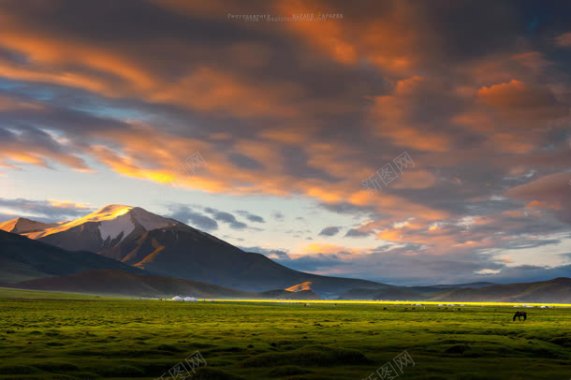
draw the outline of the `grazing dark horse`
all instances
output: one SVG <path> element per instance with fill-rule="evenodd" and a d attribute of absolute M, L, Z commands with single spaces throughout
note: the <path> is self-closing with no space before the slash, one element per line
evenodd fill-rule
<path fill-rule="evenodd" d="M 523 318 L 524 322 L 527 318 L 527 313 L 522 311 L 516 311 L 513 317 L 513 321 L 517 320 L 515 319 L 521 320 Z"/>

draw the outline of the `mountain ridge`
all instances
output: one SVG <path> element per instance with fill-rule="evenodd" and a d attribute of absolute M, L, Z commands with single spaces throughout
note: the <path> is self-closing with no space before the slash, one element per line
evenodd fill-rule
<path fill-rule="evenodd" d="M 24 236 L 0 230 L 0 283 L 13 283 L 41 278 L 79 273 L 87 269 L 119 269 L 129 272 L 140 272 L 140 270 L 94 253 L 81 251 L 71 252 L 40 242 L 32 240 Z"/>
<path fill-rule="evenodd" d="M 19 234 L 25 234 L 52 227 L 58 224 L 52 223 L 44 223 L 36 221 L 23 217 L 18 217 L 0 223 L 0 230 Z"/>
<path fill-rule="evenodd" d="M 169 276 L 154 274 L 93 253 L 80 251 L 70 252 L 17 234 L 0 231 L 0 284 L 5 287 L 99 294 L 145 297 L 167 297 L 178 295 L 212 298 L 261 298 L 302 300 L 324 298 L 312 290 L 313 284 L 308 281 L 290 283 L 283 287 L 259 292 L 242 291 L 205 282 L 181 279 Z M 402 287 L 380 284 L 375 288 L 353 288 L 346 291 L 339 297 L 343 299 L 369 299 L 462 302 L 478 301 L 571 303 L 571 278 L 559 277 L 548 281 L 534 282 L 524 282 L 481 287 L 478 283 L 471 288 L 460 286 L 456 288 L 428 287 Z M 329 278 L 335 281 L 346 280 L 353 284 L 351 279 Z M 299 275 L 307 275 L 299 271 Z"/>
<path fill-rule="evenodd" d="M 247 252 L 214 236 L 175 220 L 157 215 L 138 207 L 119 205 L 108 205 L 81 218 L 24 235 L 36 240 L 70 251 L 90 251 L 140 269 L 159 275 L 210 283 L 220 286 L 244 291 L 257 292 L 272 289 L 283 289 L 294 284 L 311 281 L 315 291 L 329 296 L 356 287 L 376 287 L 381 285 L 372 281 L 323 276 L 297 271 L 275 262 L 262 254 Z"/>
<path fill-rule="evenodd" d="M 551 280 L 526 283 L 498 284 L 480 282 L 464 284 L 440 284 L 429 286 L 396 286 L 364 280 L 338 277 L 331 277 L 302 272 L 286 267 L 261 254 L 244 251 L 214 236 L 175 220 L 157 215 L 138 207 L 119 205 L 108 205 L 81 218 L 67 222 L 55 224 L 46 224 L 23 218 L 13 220 L 0 224 L 3 228 L 18 231 L 25 237 L 34 238 L 36 243 L 65 250 L 65 258 L 75 254 L 83 258 L 97 256 L 109 260 L 104 264 L 98 262 L 92 270 L 101 269 L 104 276 L 111 276 L 110 271 L 118 268 L 97 268 L 97 264 L 107 266 L 110 262 L 122 265 L 120 269 L 125 271 L 125 283 L 141 292 L 160 293 L 161 286 L 151 291 L 143 284 L 148 278 L 142 279 L 131 274 L 144 274 L 160 278 L 159 283 L 171 281 L 184 287 L 180 281 L 204 283 L 239 292 L 260 293 L 272 298 L 293 298 L 306 299 L 318 297 L 328 298 L 357 299 L 460 301 L 571 302 L 571 280 L 565 277 Z M 25 261 L 13 259 L 10 263 L 4 258 L 6 264 L 2 267 L 14 266 L 11 270 L 0 272 L 0 283 L 6 283 L 6 278 L 19 278 L 28 281 L 27 286 L 52 286 L 57 283 L 65 288 L 82 283 L 80 269 L 87 266 L 74 263 L 79 267 L 72 273 L 53 272 L 46 276 L 39 275 L 36 268 Z M 0 253 L 6 250 L 0 238 Z"/>
<path fill-rule="evenodd" d="M 139 273 L 131 273 L 119 270 L 109 269 L 100 269 L 62 276 L 45 278 L 21 282 L 12 286 L 22 289 L 36 289 L 91 294 L 100 294 L 122 296 L 151 297 L 156 298 L 171 297 L 179 295 L 190 296 L 200 298 L 257 298 L 258 294 L 239 291 L 201 282 Z"/>
<path fill-rule="evenodd" d="M 472 287 L 467 284 L 461 284 L 455 288 L 449 284 L 444 288 L 440 286 L 419 286 L 407 287 L 389 286 L 377 289 L 352 289 L 344 293 L 339 298 L 344 299 L 381 300 L 389 301 L 404 300 L 428 301 L 463 302 L 524 302 L 571 303 L 571 278 L 565 277 L 561 277 L 543 281 L 519 282 L 508 284 L 495 284 L 484 286 L 480 283 L 474 283 Z"/>

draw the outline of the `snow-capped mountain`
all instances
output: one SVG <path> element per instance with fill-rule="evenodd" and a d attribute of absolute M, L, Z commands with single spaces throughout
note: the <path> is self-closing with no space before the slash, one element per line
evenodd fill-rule
<path fill-rule="evenodd" d="M 122 205 L 108 205 L 88 215 L 71 221 L 49 226 L 43 229 L 31 231 L 23 234 L 30 238 L 52 244 L 68 250 L 87 250 L 99 253 L 103 250 L 114 247 L 132 234 L 138 235 L 144 232 L 162 228 L 172 227 L 182 223 L 150 213 L 142 208 Z"/>
<path fill-rule="evenodd" d="M 108 205 L 99 210 L 78 219 L 65 223 L 49 226 L 46 228 L 27 234 L 30 238 L 37 239 L 44 238 L 51 235 L 71 230 L 89 223 L 93 223 L 97 224 L 100 236 L 103 241 L 121 239 L 126 237 L 134 231 L 138 226 L 147 231 L 176 225 L 178 222 L 148 212 L 141 208 L 122 205 Z"/>
<path fill-rule="evenodd" d="M 282 289 L 293 284 L 311 281 L 314 290 L 324 292 L 335 292 L 357 287 L 366 287 L 379 285 L 368 281 L 328 277 L 299 272 L 283 266 L 260 254 L 245 252 L 226 242 L 178 221 L 151 213 L 141 208 L 121 205 L 110 205 L 79 219 L 50 226 L 42 230 L 20 233 L 30 238 L 71 251 L 90 251 L 155 274 L 205 282 L 236 289 L 251 291 L 262 291 L 270 289 Z"/>

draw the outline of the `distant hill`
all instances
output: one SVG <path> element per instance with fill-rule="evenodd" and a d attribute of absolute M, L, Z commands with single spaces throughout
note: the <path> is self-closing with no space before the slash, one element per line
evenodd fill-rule
<path fill-rule="evenodd" d="M 571 279 L 561 277 L 551 281 L 502 285 L 483 283 L 405 287 L 389 285 L 363 280 L 323 276 L 301 272 L 283 266 L 260 254 L 245 252 L 226 242 L 178 221 L 151 213 L 141 208 L 121 205 L 111 205 L 78 219 L 56 224 L 46 224 L 23 218 L 18 218 L 0 224 L 0 284 L 26 283 L 21 286 L 59 290 L 71 290 L 99 293 L 162 296 L 184 291 L 185 295 L 206 294 L 210 297 L 262 293 L 264 297 L 296 299 L 325 298 L 393 300 L 555 302 L 571 302 Z M 11 231 L 37 240 L 32 240 L 5 231 Z"/>
<path fill-rule="evenodd" d="M 368 289 L 356 288 L 343 293 L 340 297 L 342 299 L 371 300 L 407 300 L 426 299 L 425 295 L 412 289 L 405 287 L 389 286 L 385 286 L 374 289 Z"/>
<path fill-rule="evenodd" d="M 259 298 L 270 299 L 293 300 L 313 300 L 320 299 L 319 295 L 312 291 L 289 292 L 281 289 L 267 291 L 259 293 Z"/>
<path fill-rule="evenodd" d="M 0 285 L 25 289 L 52 290 L 71 292 L 147 297 L 166 297 L 178 295 L 201 297 L 256 297 L 256 294 L 237 291 L 205 283 L 151 275 L 142 270 L 90 252 L 78 251 L 72 252 L 24 237 L 16 234 L 0 231 Z"/>
<path fill-rule="evenodd" d="M 44 230 L 50 228 L 56 227 L 56 224 L 49 224 L 35 221 L 25 218 L 20 217 L 13 219 L 0 223 L 0 230 L 13 233 L 22 234 L 30 233 Z"/>
<path fill-rule="evenodd" d="M 279 264 L 260 254 L 245 252 L 234 246 L 211 235 L 172 219 L 153 214 L 141 208 L 121 205 L 110 205 L 84 217 L 44 229 L 24 234 L 32 238 L 68 250 L 87 250 L 158 275 L 211 283 L 224 287 L 256 292 L 272 289 L 282 289 L 293 284 L 308 281 L 312 282 L 313 291 L 322 294 L 338 294 L 352 288 L 378 287 L 380 284 L 370 281 L 322 276 L 296 271 Z"/>
<path fill-rule="evenodd" d="M 319 295 L 314 292 L 311 288 L 312 284 L 309 280 L 301 283 L 290 286 L 284 289 L 279 289 L 263 292 L 259 294 L 263 298 L 281 299 L 296 300 L 301 300 L 320 299 Z"/>
<path fill-rule="evenodd" d="M 480 302 L 487 301 L 508 302 L 571 303 L 571 278 L 557 278 L 549 281 L 496 285 L 487 285 L 482 283 L 466 284 L 455 285 L 417 287 L 404 287 L 386 286 L 375 289 L 363 289 L 357 288 L 346 291 L 339 298 L 344 299 L 392 300 L 418 300 L 466 302 L 471 301 Z"/>
<path fill-rule="evenodd" d="M 502 285 L 496 285 L 473 289 L 467 288 L 457 289 L 435 296 L 435 300 L 475 301 L 503 301 L 508 302 L 571 303 L 571 278 L 557 278 L 549 281 L 522 283 L 518 283 Z"/>
<path fill-rule="evenodd" d="M 142 297 L 163 297 L 184 296 L 200 298 L 256 298 L 258 294 L 237 291 L 209 284 L 193 281 L 151 275 L 130 273 L 121 270 L 103 269 L 83 272 L 71 275 L 51 278 L 47 278 L 28 281 L 17 284 L 17 288 L 28 289 L 36 289 L 108 295 L 124 295 Z"/>
<path fill-rule="evenodd" d="M 89 252 L 70 252 L 50 245 L 35 241 L 16 234 L 0 231 L 0 284 L 12 284 L 23 281 L 42 278 L 72 274 L 95 269 L 114 269 L 137 274 L 140 270 L 108 258 Z"/>
<path fill-rule="evenodd" d="M 432 285 L 417 287 L 412 287 L 415 288 L 424 289 L 428 288 L 439 289 L 447 289 L 470 288 L 481 288 L 489 286 L 496 285 L 495 283 L 489 282 L 472 282 L 474 283 L 452 284 L 444 284 Z"/>

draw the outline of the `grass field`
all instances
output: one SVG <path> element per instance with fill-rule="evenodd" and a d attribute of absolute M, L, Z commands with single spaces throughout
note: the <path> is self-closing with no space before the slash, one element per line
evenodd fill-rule
<path fill-rule="evenodd" d="M 309 308 L 300 302 L 225 301 L 188 303 L 148 300 L 135 300 L 0 289 L 0 379 L 155 379 L 195 351 L 199 351 L 208 364 L 193 375 L 191 379 L 382 379 L 370 375 L 405 350 L 415 361 L 404 368 L 397 379 L 513 379 L 569 380 L 571 376 L 571 309 L 561 305 L 552 309 L 526 309 L 530 318 L 525 322 L 512 322 L 513 305 L 471 304 L 441 307 L 435 304 L 418 305 L 370 302 L 311 302 Z"/>

